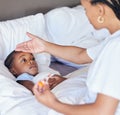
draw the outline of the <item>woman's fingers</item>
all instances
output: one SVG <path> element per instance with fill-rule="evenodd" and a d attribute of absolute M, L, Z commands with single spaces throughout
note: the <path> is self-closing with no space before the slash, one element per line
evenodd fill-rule
<path fill-rule="evenodd" d="M 41 81 L 36 84 L 35 85 L 33 89 L 34 94 L 39 95 L 43 93 L 47 90 L 49 90 L 49 86 Z"/>
<path fill-rule="evenodd" d="M 34 39 L 39 37 L 35 35 L 28 32 L 26 33 L 29 38 Z"/>
<path fill-rule="evenodd" d="M 34 35 L 28 32 L 26 33 L 28 36 L 29 37 L 32 39 L 21 43 L 17 45 L 15 50 L 18 51 L 28 52 L 33 53 L 39 53 L 44 51 L 44 49 L 43 40 L 37 36 Z"/>

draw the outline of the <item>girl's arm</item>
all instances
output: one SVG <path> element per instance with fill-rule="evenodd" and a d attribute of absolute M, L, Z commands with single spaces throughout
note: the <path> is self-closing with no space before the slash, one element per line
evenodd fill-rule
<path fill-rule="evenodd" d="M 33 93 L 33 91 L 34 83 L 32 81 L 26 80 L 18 80 L 17 82 L 22 85 L 26 87 L 28 89 Z"/>

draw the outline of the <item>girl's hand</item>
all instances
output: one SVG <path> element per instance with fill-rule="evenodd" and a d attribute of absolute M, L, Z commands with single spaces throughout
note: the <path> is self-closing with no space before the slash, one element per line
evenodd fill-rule
<path fill-rule="evenodd" d="M 54 75 L 48 79 L 48 83 L 51 90 L 52 89 L 57 85 L 66 79 L 67 78 L 63 78 L 62 76 L 56 74 Z"/>

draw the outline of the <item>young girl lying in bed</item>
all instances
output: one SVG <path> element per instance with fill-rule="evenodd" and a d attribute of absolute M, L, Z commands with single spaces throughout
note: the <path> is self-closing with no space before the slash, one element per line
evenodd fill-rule
<path fill-rule="evenodd" d="M 35 79 L 41 80 L 41 79 L 45 81 L 45 79 L 48 83 L 51 89 L 55 87 L 55 86 L 67 78 L 64 78 L 57 74 L 51 74 L 47 72 L 48 73 L 43 72 L 43 74 L 37 74 L 39 73 L 38 70 L 38 66 L 32 53 L 23 52 L 19 51 L 12 51 L 7 57 L 4 63 L 5 65 L 9 70 L 16 78 L 16 81 L 24 86 L 32 92 L 33 88 L 35 82 L 39 82 Z"/>

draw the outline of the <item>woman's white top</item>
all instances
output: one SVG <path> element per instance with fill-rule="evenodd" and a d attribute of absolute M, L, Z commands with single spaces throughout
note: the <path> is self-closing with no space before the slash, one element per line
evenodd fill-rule
<path fill-rule="evenodd" d="M 86 97 L 86 103 L 94 102 L 96 98 L 98 92 L 99 93 L 109 96 L 110 96 L 119 100 L 120 98 L 120 63 L 120 30 L 119 30 L 112 35 L 107 38 L 99 45 L 95 47 L 87 49 L 87 52 L 90 57 L 94 60 L 92 64 L 91 65 L 90 69 L 88 73 L 87 81 L 87 85 L 88 87 L 89 93 Z M 120 115 L 120 106 L 117 110 L 115 115 Z"/>

